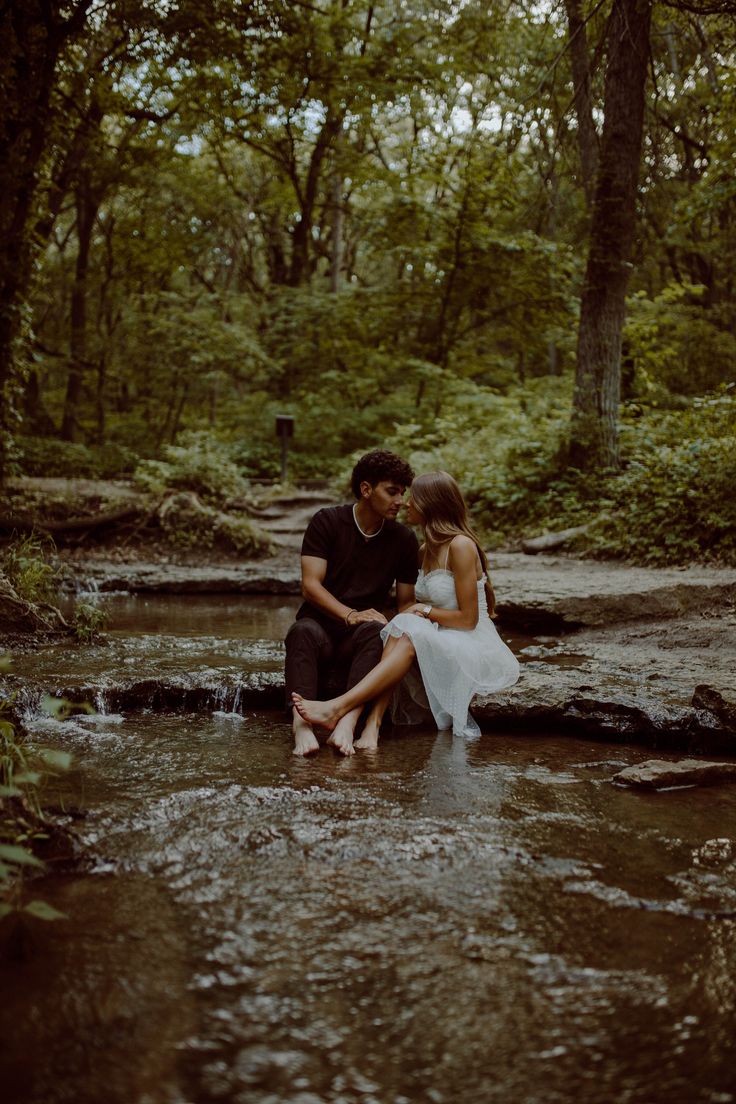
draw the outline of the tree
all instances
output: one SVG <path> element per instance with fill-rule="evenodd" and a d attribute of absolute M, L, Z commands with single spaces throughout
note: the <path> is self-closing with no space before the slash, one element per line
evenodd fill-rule
<path fill-rule="evenodd" d="M 636 222 L 636 202 L 641 156 L 652 0 L 613 0 L 607 31 L 607 60 L 604 95 L 604 122 L 597 170 L 586 272 L 581 299 L 569 461 L 576 467 L 596 470 L 619 467 L 618 412 L 620 395 L 621 341 Z"/>
<path fill-rule="evenodd" d="M 67 43 L 81 32 L 93 0 L 80 0 L 75 4 L 29 0 L 10 0 L 0 8 L 0 196 L 0 484 L 6 476 L 15 397 L 13 390 L 16 346 L 22 325 L 22 312 L 30 281 L 34 245 L 30 231 L 35 212 L 40 180 L 39 172 L 45 153 L 50 121 L 50 103 L 60 57 Z"/>

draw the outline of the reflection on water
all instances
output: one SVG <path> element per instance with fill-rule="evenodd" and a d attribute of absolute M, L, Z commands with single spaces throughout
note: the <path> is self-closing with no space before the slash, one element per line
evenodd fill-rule
<path fill-rule="evenodd" d="M 44 743 L 73 745 L 76 767 L 64 783 L 64 801 L 90 808 L 81 833 L 99 861 L 92 876 L 48 880 L 42 894 L 73 918 L 47 929 L 32 961 L 5 970 L 0 1025 L 3 1082 L 16 1102 L 246 1102 L 250 1104 L 396 1104 L 422 1102 L 677 1102 L 734 1100 L 733 1023 L 736 999 L 736 875 L 733 862 L 695 863 L 694 852 L 736 822 L 736 791 L 727 788 L 642 795 L 609 784 L 615 770 L 644 756 L 639 751 L 561 739 L 489 735 L 470 745 L 433 732 L 389 735 L 377 755 L 343 760 L 325 749 L 310 762 L 290 757 L 288 730 L 279 716 L 221 714 L 87 718 L 37 724 Z"/>

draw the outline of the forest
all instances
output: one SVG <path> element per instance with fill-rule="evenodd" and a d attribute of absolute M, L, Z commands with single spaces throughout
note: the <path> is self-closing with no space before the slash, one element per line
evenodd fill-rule
<path fill-rule="evenodd" d="M 230 479 L 279 479 L 275 415 L 295 417 L 290 474 L 294 482 L 343 479 L 356 454 L 383 444 L 405 454 L 417 470 L 444 467 L 460 480 L 489 544 L 584 524 L 577 549 L 647 563 L 736 562 L 736 33 L 733 0 L 563 0 L 559 2 L 452 0 L 79 0 L 69 3 L 11 0 L 0 7 L 0 433 L 0 482 L 21 475 L 124 478 L 148 485 L 179 467 L 226 489 Z"/>

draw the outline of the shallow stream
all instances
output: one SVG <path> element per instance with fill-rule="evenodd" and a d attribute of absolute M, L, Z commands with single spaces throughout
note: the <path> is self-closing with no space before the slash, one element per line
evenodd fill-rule
<path fill-rule="evenodd" d="M 33 889 L 70 918 L 42 928 L 29 961 L 4 967 L 0 1027 L 2 1099 L 19 1104 L 208 1104 L 221 1101 L 242 1104 L 553 1104 L 566 1101 L 728 1104 L 736 1099 L 736 870 L 727 849 L 706 842 L 734 833 L 736 788 L 690 789 L 646 795 L 612 785 L 615 770 L 648 757 L 647 751 L 550 736 L 487 734 L 471 745 L 431 731 L 389 733 L 377 753 L 343 760 L 324 748 L 314 760 L 294 760 L 282 714 L 209 712 L 174 714 L 143 712 L 33 722 L 39 743 L 73 750 L 75 765 L 60 787 L 63 802 L 87 810 L 78 831 L 95 859 L 91 873 L 47 878 Z M 294 604 L 274 598 L 271 610 L 245 617 L 242 598 L 231 615 L 196 616 L 191 600 L 148 601 L 119 599 L 109 656 L 134 657 L 145 634 L 168 641 L 179 663 L 233 661 L 222 641 L 274 642 L 276 625 L 288 624 Z"/>

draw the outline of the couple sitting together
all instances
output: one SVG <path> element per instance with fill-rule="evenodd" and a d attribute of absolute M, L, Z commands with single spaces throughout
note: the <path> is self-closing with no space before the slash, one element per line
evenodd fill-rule
<path fill-rule="evenodd" d="M 493 626 L 494 597 L 487 571 L 486 556 L 467 521 L 466 505 L 454 478 L 442 471 L 416 477 L 408 464 L 392 452 L 377 450 L 362 456 L 351 473 L 355 504 L 320 509 L 308 525 L 302 544 L 302 604 L 286 637 L 286 698 L 293 710 L 294 754 L 304 756 L 319 750 L 315 729 L 330 731 L 328 742 L 347 757 L 357 749 L 376 749 L 382 718 L 390 703 L 395 723 L 420 723 L 433 717 L 437 727 L 463 736 L 476 737 L 480 731 L 468 711 L 473 694 L 495 692 L 518 681 L 519 664 Z M 336 697 L 320 701 L 324 676 L 340 672 L 346 689 Z M 406 522 L 423 530 L 424 542 L 420 547 L 412 530 L 396 520 L 400 509 L 406 509 Z M 395 583 L 398 614 L 388 621 L 384 611 Z M 360 738 L 354 742 L 355 729 L 367 705 Z M 408 486 L 411 492 L 407 502 L 402 501 Z"/>

